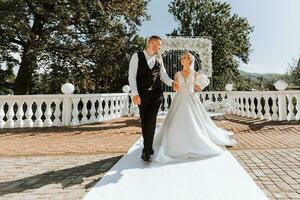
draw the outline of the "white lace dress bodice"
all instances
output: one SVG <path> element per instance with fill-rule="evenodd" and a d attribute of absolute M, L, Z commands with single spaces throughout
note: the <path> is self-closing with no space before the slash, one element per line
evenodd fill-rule
<path fill-rule="evenodd" d="M 195 72 L 193 71 L 192 70 L 186 78 L 184 78 L 181 72 L 178 72 L 178 81 L 180 85 L 180 88 L 179 93 L 194 93 L 194 86 L 195 76 Z"/>

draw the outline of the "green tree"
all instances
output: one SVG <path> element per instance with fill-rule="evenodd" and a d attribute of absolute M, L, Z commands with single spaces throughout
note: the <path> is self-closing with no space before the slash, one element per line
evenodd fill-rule
<path fill-rule="evenodd" d="M 170 34 L 175 36 L 179 35 L 184 36 L 208 36 L 212 41 L 212 47 L 213 53 L 212 57 L 213 71 L 212 83 L 215 90 L 224 90 L 225 85 L 229 82 L 236 84 L 241 80 L 238 68 L 239 59 L 240 60 L 246 63 L 248 62 L 250 49 L 249 35 L 253 29 L 249 24 L 246 18 L 241 17 L 236 14 L 232 14 L 230 4 L 223 2 L 219 2 L 215 0 L 175 0 L 169 4 L 169 12 L 174 15 L 175 20 L 179 23 L 179 27 Z"/>
<path fill-rule="evenodd" d="M 13 87 L 13 83 L 15 79 L 15 76 L 13 70 L 13 65 L 14 64 L 10 63 L 8 64 L 7 65 L 7 69 L 4 70 L 0 68 L 0 95 L 11 94 L 12 92 Z"/>
<path fill-rule="evenodd" d="M 88 84 L 97 86 L 97 82 L 91 83 L 89 78 L 102 79 L 96 72 L 109 73 L 109 78 L 105 77 L 107 82 L 114 75 L 110 72 L 119 73 L 113 69 L 124 67 L 124 59 L 119 59 L 120 53 L 124 51 L 127 47 L 129 38 L 136 34 L 136 30 L 143 20 L 148 19 L 146 9 L 148 2 L 144 0 L 129 1 L 115 0 L 108 1 L 104 0 L 77 1 L 41 0 L 9 0 L 11 1 L 0 0 L 0 6 L 1 10 L 0 15 L 0 64 L 4 62 L 10 62 L 19 66 L 19 69 L 14 86 L 14 93 L 19 94 L 34 93 L 38 87 L 34 85 L 39 80 L 43 80 L 43 78 L 34 74 L 44 70 L 45 77 L 48 73 L 52 73 L 52 77 L 56 75 L 63 75 L 57 78 L 64 82 L 63 78 L 73 81 L 81 90 L 91 91 L 84 88 L 94 88 Z M 13 58 L 14 53 L 20 54 L 21 62 Z M 56 91 L 58 86 L 56 86 L 48 91 Z"/>
<path fill-rule="evenodd" d="M 294 66 L 291 66 L 290 74 L 291 76 L 291 81 L 293 85 L 300 87 L 300 57 L 298 61 Z"/>

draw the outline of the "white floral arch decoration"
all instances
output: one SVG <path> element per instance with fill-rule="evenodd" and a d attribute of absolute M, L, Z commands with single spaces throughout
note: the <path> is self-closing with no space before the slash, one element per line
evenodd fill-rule
<path fill-rule="evenodd" d="M 160 51 L 160 55 L 167 51 L 174 50 L 186 50 L 193 51 L 197 53 L 202 63 L 202 72 L 208 77 L 212 77 L 212 44 L 211 40 L 206 38 L 200 37 L 185 37 L 178 36 L 174 37 L 162 37 L 162 47 Z"/>

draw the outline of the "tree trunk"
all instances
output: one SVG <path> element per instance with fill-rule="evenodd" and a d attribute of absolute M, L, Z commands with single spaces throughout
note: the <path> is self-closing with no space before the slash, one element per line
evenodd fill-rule
<path fill-rule="evenodd" d="M 21 64 L 15 81 L 14 88 L 14 94 L 16 95 L 20 95 L 29 94 L 30 92 L 30 84 L 34 68 L 34 67 L 36 64 L 37 59 L 37 55 L 36 51 L 34 51 L 32 47 L 31 49 L 29 44 L 27 47 L 25 47 L 23 52 Z"/>
<path fill-rule="evenodd" d="M 15 82 L 14 90 L 14 94 L 19 95 L 29 94 L 30 92 L 30 85 L 33 73 L 37 66 L 37 53 L 39 48 L 41 48 L 41 41 L 40 37 L 42 34 L 44 17 L 42 15 L 34 14 L 34 22 L 31 30 L 30 37 L 23 47 L 24 47 L 21 64 Z"/>

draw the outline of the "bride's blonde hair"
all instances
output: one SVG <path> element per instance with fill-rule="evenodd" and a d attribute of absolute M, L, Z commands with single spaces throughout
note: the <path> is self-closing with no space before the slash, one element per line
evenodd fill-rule
<path fill-rule="evenodd" d="M 189 57 L 190 63 L 191 64 L 193 60 L 193 55 L 188 51 L 184 51 L 181 56 L 180 58 L 182 59 L 183 56 L 186 55 Z"/>

